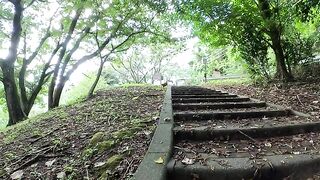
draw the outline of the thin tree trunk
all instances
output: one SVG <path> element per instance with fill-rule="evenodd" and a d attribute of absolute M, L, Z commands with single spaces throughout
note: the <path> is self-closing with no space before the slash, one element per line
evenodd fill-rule
<path fill-rule="evenodd" d="M 276 59 L 276 68 L 277 72 L 276 73 L 276 77 L 286 82 L 291 81 L 293 81 L 294 78 L 293 78 L 292 74 L 290 74 L 286 66 L 285 58 L 283 48 L 281 44 L 280 35 L 280 34 L 279 30 L 275 30 L 271 32 L 270 35 L 272 41 L 273 49 L 275 53 Z"/>
<path fill-rule="evenodd" d="M 104 62 L 105 61 L 101 61 L 96 77 L 96 78 L 89 91 L 88 94 L 87 98 L 93 97 L 91 96 L 93 95 L 95 88 L 96 90 L 96 86 L 97 86 L 101 76 L 103 70 Z"/>
<path fill-rule="evenodd" d="M 274 15 L 274 12 L 270 9 L 270 5 L 268 0 L 258 0 L 259 4 L 258 5 L 260 9 L 261 13 L 262 16 L 265 21 L 268 21 L 269 26 L 265 28 L 269 29 L 267 34 L 270 36 L 272 43 L 272 49 L 274 50 L 276 58 L 276 77 L 286 82 L 291 81 L 294 79 L 292 75 L 288 70 L 286 66 L 284 52 L 281 41 L 281 25 L 277 25 L 277 24 L 274 19 L 272 19 Z"/>
<path fill-rule="evenodd" d="M 55 88 L 53 96 L 52 108 L 55 108 L 59 106 L 62 93 L 63 90 L 65 86 L 66 81 L 63 79 L 62 78 L 61 82 L 58 83 Z"/>

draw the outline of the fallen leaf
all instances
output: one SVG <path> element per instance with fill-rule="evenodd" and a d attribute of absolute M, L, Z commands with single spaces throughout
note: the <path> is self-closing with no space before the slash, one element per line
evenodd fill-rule
<path fill-rule="evenodd" d="M 51 167 L 54 163 L 55 161 L 56 163 L 56 159 L 52 159 L 54 160 L 48 161 L 44 164 L 48 167 Z"/>
<path fill-rule="evenodd" d="M 66 173 L 65 172 L 61 172 L 57 174 L 57 179 L 64 179 L 66 177 Z"/>
<path fill-rule="evenodd" d="M 272 144 L 269 142 L 268 142 L 264 144 L 266 147 L 272 147 Z"/>
<path fill-rule="evenodd" d="M 94 163 L 94 165 L 95 169 L 96 167 L 100 167 L 106 164 L 104 163 L 106 162 L 98 162 Z"/>
<path fill-rule="evenodd" d="M 151 138 L 151 136 L 150 136 L 152 132 L 150 131 L 146 131 L 148 130 L 142 132 L 149 138 Z"/>
<path fill-rule="evenodd" d="M 161 157 L 158 158 L 158 159 L 154 161 L 155 163 L 159 164 L 163 164 L 164 162 L 163 158 Z"/>
<path fill-rule="evenodd" d="M 159 117 L 156 116 L 151 118 L 153 119 L 151 120 L 155 121 L 159 120 Z"/>
<path fill-rule="evenodd" d="M 140 97 L 138 96 L 133 98 L 132 99 L 132 100 L 136 100 Z"/>
<path fill-rule="evenodd" d="M 317 115 L 319 113 L 317 112 L 310 112 L 311 115 Z"/>
<path fill-rule="evenodd" d="M 293 140 L 296 141 L 303 141 L 305 139 L 298 137 L 293 137 Z"/>
<path fill-rule="evenodd" d="M 187 165 L 191 165 L 195 163 L 194 160 L 186 157 L 186 159 L 185 157 L 182 161 L 182 163 Z"/>
<path fill-rule="evenodd" d="M 24 171 L 22 170 L 18 170 L 20 171 L 17 171 L 12 174 L 11 173 L 11 177 L 10 175 L 11 179 L 15 180 L 20 179 L 22 179 L 22 177 L 24 173 Z"/>

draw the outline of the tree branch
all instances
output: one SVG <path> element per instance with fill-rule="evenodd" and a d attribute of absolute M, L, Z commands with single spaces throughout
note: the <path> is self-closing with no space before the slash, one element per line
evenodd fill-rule
<path fill-rule="evenodd" d="M 34 4 L 36 0 L 31 0 L 31 1 L 27 6 L 22 9 L 25 10 Z M 43 0 L 38 0 L 38 1 L 42 2 L 46 2 Z"/>

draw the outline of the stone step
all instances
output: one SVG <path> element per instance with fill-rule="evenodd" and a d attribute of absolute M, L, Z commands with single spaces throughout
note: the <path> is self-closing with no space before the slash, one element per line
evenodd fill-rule
<path fill-rule="evenodd" d="M 252 128 L 248 127 L 242 128 L 232 127 L 220 128 L 216 128 L 209 126 L 204 126 L 184 128 L 179 126 L 173 128 L 174 136 L 174 140 L 195 140 L 199 141 L 210 140 L 229 140 L 242 139 L 244 138 L 243 133 L 253 138 L 262 138 L 280 136 L 292 135 L 313 132 L 320 132 L 320 122 L 311 122 L 309 123 L 285 124 L 263 127 L 254 127 Z"/>
<path fill-rule="evenodd" d="M 172 95 L 172 98 L 175 99 L 193 98 L 227 98 L 238 97 L 237 95 L 223 94 L 210 95 L 206 95 L 200 94 L 202 95 Z"/>
<path fill-rule="evenodd" d="M 209 156 L 201 162 L 197 162 L 191 165 L 187 165 L 178 160 L 171 159 L 167 165 L 168 179 L 173 180 L 192 180 L 196 179 L 203 180 L 226 180 L 257 179 L 261 180 L 282 179 L 290 178 L 288 179 L 307 179 L 310 175 L 319 172 L 320 168 L 320 155 L 313 155 L 303 154 L 301 155 L 276 155 L 263 157 L 259 159 L 245 158 L 214 158 Z"/>
<path fill-rule="evenodd" d="M 188 91 L 174 91 L 176 92 L 172 92 L 173 97 L 175 95 L 218 95 L 223 94 L 227 94 L 229 93 L 225 93 L 218 91 L 190 91 L 192 92 Z"/>
<path fill-rule="evenodd" d="M 186 98 L 182 99 L 174 98 L 176 99 L 172 99 L 172 103 L 194 103 L 211 102 L 241 102 L 250 101 L 250 98 Z"/>
<path fill-rule="evenodd" d="M 201 180 L 218 179 L 281 179 L 290 176 L 293 172 L 300 175 L 309 175 L 314 173 L 315 168 L 320 171 L 320 153 L 318 149 L 320 149 L 320 133 L 318 132 L 282 136 L 262 137 L 258 138 L 253 136 L 255 134 L 247 134 L 242 131 L 236 139 L 219 139 L 219 137 L 213 140 L 204 141 L 180 140 L 175 140 L 172 158 L 167 167 L 169 179 L 192 179 L 196 177 Z M 301 168 L 306 170 L 313 170 L 307 173 L 302 173 Z M 297 179 L 304 178 L 300 177 L 292 177 L 289 179 Z"/>
<path fill-rule="evenodd" d="M 178 112 L 174 113 L 174 120 L 177 121 L 196 121 L 207 120 L 226 119 L 240 119 L 249 118 L 268 117 L 285 116 L 290 115 L 290 111 L 286 110 L 268 110 L 254 111 L 256 110 L 248 112 L 248 111 L 225 112 L 221 111 L 222 112 Z"/>
<path fill-rule="evenodd" d="M 187 104 L 179 103 L 173 104 L 173 110 L 193 110 L 210 109 L 226 109 L 237 108 L 241 108 L 260 107 L 265 107 L 267 103 L 263 102 L 227 102 L 225 103 L 200 103 L 202 104 L 196 103 L 191 103 Z"/>

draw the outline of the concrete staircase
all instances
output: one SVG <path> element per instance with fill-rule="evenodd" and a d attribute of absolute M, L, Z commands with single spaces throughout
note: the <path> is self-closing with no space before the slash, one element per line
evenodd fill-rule
<path fill-rule="evenodd" d="M 285 178 L 294 179 L 303 179 L 320 170 L 320 155 L 319 157 L 320 145 L 319 134 L 320 126 L 319 122 L 313 121 L 307 122 L 309 116 L 283 107 L 252 99 L 205 88 L 188 86 L 172 87 L 171 93 L 174 125 L 173 130 L 173 145 L 172 156 L 167 165 L 167 179 L 180 180 L 195 180 L 199 179 L 203 180 L 222 179 L 281 179 Z"/>

